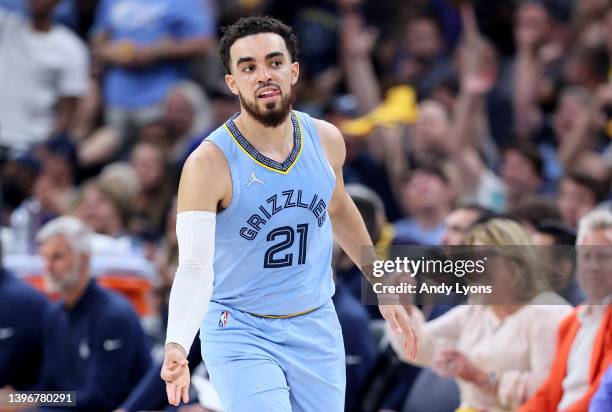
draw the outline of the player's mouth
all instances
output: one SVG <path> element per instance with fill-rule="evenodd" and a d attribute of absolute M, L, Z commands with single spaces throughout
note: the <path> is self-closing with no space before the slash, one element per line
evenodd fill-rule
<path fill-rule="evenodd" d="M 281 92 L 279 88 L 273 87 L 267 87 L 258 92 L 257 97 L 260 99 L 270 99 L 275 97 L 281 94 Z"/>

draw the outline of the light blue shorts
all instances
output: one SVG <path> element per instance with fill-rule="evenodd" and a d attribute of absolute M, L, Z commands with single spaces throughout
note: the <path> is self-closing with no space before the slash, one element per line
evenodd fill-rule
<path fill-rule="evenodd" d="M 331 300 L 320 308 L 304 315 L 282 319 L 263 318 L 233 309 L 215 302 L 210 303 L 209 310 L 201 328 L 202 346 L 202 355 L 213 385 L 218 393 L 225 412 L 344 412 L 345 384 L 345 355 L 341 328 Z"/>

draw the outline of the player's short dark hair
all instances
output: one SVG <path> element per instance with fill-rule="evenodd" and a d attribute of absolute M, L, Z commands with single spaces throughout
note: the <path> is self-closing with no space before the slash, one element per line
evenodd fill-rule
<path fill-rule="evenodd" d="M 219 47 L 219 52 L 220 58 L 228 74 L 231 72 L 230 53 L 231 46 L 239 39 L 252 35 L 263 33 L 275 33 L 282 37 L 284 40 L 292 62 L 297 61 L 298 53 L 298 41 L 292 29 L 279 20 L 269 16 L 254 16 L 250 17 L 245 17 L 241 18 L 233 24 L 225 27 L 222 30 L 223 34 L 220 40 Z"/>

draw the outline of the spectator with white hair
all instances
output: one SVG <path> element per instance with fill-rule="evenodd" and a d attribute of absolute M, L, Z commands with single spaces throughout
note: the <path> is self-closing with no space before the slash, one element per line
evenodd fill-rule
<path fill-rule="evenodd" d="M 606 370 L 612 361 L 612 281 L 612 212 L 601 210 L 594 210 L 585 215 L 579 222 L 577 243 L 578 247 L 577 279 L 586 296 L 585 304 L 575 309 L 560 325 L 556 355 L 548 378 L 531 399 L 520 408 L 519 412 L 587 411 L 591 400 L 598 388 Z"/>
<path fill-rule="evenodd" d="M 84 223 L 75 217 L 63 216 L 49 222 L 38 232 L 37 239 L 40 243 L 40 252 L 44 261 L 44 278 L 47 291 L 59 297 L 59 302 L 53 305 L 43 320 L 43 363 L 39 381 L 36 386 L 36 390 L 51 390 L 76 391 L 77 405 L 75 411 L 110 411 L 122 402 L 144 374 L 151 362 L 149 349 L 138 317 L 129 302 L 120 296 L 99 286 L 90 274 L 91 246 L 91 231 Z"/>

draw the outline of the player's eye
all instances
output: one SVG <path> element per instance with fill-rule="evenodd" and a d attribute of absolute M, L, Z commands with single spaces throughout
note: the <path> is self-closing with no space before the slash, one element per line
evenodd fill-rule
<path fill-rule="evenodd" d="M 254 71 L 255 67 L 255 65 L 250 64 L 252 65 L 247 65 L 243 67 L 242 71 L 246 73 Z"/>
<path fill-rule="evenodd" d="M 273 67 L 280 67 L 282 65 L 282 61 L 278 60 L 274 60 L 274 62 L 273 60 L 271 64 L 272 66 Z"/>

